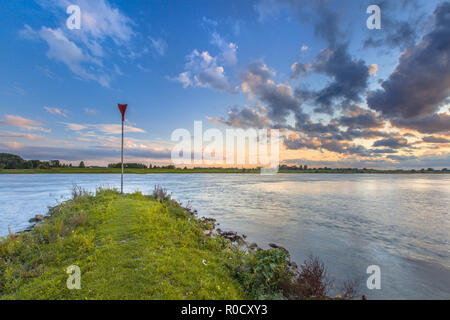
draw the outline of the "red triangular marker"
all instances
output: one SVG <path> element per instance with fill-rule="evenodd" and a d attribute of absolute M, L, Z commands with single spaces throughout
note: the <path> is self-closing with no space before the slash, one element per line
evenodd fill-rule
<path fill-rule="evenodd" d="M 125 113 L 127 108 L 127 104 L 121 105 L 123 104 L 118 104 L 119 109 L 122 115 L 122 121 L 124 121 L 125 117 Z"/>

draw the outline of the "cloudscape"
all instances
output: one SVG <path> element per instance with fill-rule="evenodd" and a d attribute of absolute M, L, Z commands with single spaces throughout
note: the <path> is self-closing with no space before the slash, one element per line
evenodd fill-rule
<path fill-rule="evenodd" d="M 339 167 L 408 168 L 442 168 L 450 165 L 450 3 L 443 1 L 316 1 L 272 0 L 207 2 L 201 1 L 159 1 L 19 0 L 0 4 L 2 26 L 0 36 L 7 49 L 0 51 L 2 76 L 0 83 L 0 151 L 19 155 L 26 159 L 59 160 L 76 163 L 84 161 L 92 165 L 102 165 L 119 160 L 121 127 L 117 103 L 127 103 L 125 152 L 127 161 L 170 164 L 173 142 L 170 133 L 179 128 L 193 129 L 194 121 L 202 120 L 204 128 L 242 128 L 279 129 L 281 137 L 281 163 Z M 73 3 L 83 8 L 80 29 L 68 29 L 66 8 Z M 372 3 L 381 7 L 382 24 L 380 29 L 368 29 L 366 8 Z"/>

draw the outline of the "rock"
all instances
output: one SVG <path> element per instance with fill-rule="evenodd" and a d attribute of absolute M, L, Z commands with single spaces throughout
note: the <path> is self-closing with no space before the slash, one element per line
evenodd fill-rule
<path fill-rule="evenodd" d="M 28 227 L 24 230 L 22 231 L 25 232 L 31 232 L 33 230 L 34 226 L 30 226 Z"/>
<path fill-rule="evenodd" d="M 39 214 L 37 215 L 33 218 L 32 218 L 28 221 L 31 223 L 39 222 L 44 220 L 44 216 Z"/>
<path fill-rule="evenodd" d="M 225 237 L 232 237 L 237 235 L 237 232 L 229 231 L 224 231 L 226 232 L 222 232 L 222 235 Z"/>
<path fill-rule="evenodd" d="M 259 248 L 257 247 L 259 246 L 255 243 L 250 243 L 252 244 L 248 245 L 248 248 L 252 250 Z"/>
<path fill-rule="evenodd" d="M 237 232 L 229 231 L 225 231 L 227 232 L 223 232 L 219 235 L 222 235 L 220 236 L 231 241 L 232 242 L 237 242 L 240 244 L 241 244 L 245 243 L 241 236 L 238 235 Z"/>
<path fill-rule="evenodd" d="M 289 253 L 288 250 L 283 247 L 278 245 L 274 243 L 270 243 L 268 244 L 271 248 L 278 249 L 285 251 L 287 253 Z"/>
<path fill-rule="evenodd" d="M 211 234 L 211 230 L 204 230 L 203 233 L 205 236 L 209 236 Z"/>
<path fill-rule="evenodd" d="M 243 234 L 242 233 L 242 238 L 245 239 L 247 238 L 247 235 Z"/>
<path fill-rule="evenodd" d="M 201 222 L 199 223 L 210 225 L 209 227 L 212 229 L 214 229 L 216 220 L 212 218 L 202 217 L 199 221 Z"/>

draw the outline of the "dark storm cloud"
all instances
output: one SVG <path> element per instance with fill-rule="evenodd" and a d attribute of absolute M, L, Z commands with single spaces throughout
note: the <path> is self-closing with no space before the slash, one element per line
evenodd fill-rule
<path fill-rule="evenodd" d="M 385 115 L 394 119 L 395 124 L 399 124 L 404 127 L 408 127 L 408 123 L 411 122 L 411 128 L 418 129 L 432 122 L 440 122 L 446 118 L 437 119 L 433 115 L 447 99 L 450 93 L 450 5 L 450 1 L 438 5 L 434 12 L 435 20 L 434 29 L 424 37 L 420 43 L 406 51 L 400 58 L 399 63 L 395 70 L 386 81 L 382 82 L 382 89 L 368 93 L 367 102 L 370 108 L 381 112 Z"/>
<path fill-rule="evenodd" d="M 295 62 L 291 67 L 292 72 L 291 76 L 291 80 L 297 79 L 307 75 L 309 74 L 313 66 L 313 64 L 309 63 L 305 63 Z"/>
<path fill-rule="evenodd" d="M 398 161 L 411 160 L 416 160 L 417 158 L 416 156 L 412 155 L 390 155 L 386 158 Z"/>
<path fill-rule="evenodd" d="M 305 148 L 308 149 L 316 149 L 320 146 L 311 139 L 307 138 L 295 138 L 287 137 L 289 138 L 285 138 L 283 142 L 287 149 L 293 150 L 297 150 Z"/>
<path fill-rule="evenodd" d="M 268 118 L 257 110 L 247 106 L 240 108 L 234 107 L 229 111 L 226 119 L 222 118 L 215 119 L 211 118 L 207 118 L 210 122 L 221 123 L 232 127 L 245 128 L 243 129 L 252 128 L 261 128 L 268 127 L 270 123 Z"/>
<path fill-rule="evenodd" d="M 272 79 L 274 73 L 262 62 L 254 62 L 248 66 L 247 70 L 241 76 L 243 91 L 249 93 L 250 96 L 255 97 L 263 104 L 267 106 L 268 110 L 268 117 L 276 123 L 284 123 L 286 118 L 291 112 L 296 113 L 300 111 L 300 100 L 294 95 L 290 86 L 281 83 L 277 85 Z"/>
<path fill-rule="evenodd" d="M 331 3 L 327 0 L 317 0 L 313 1 L 307 0 L 260 0 L 255 6 L 255 8 L 258 13 L 261 21 L 267 20 L 267 18 L 275 18 L 282 12 L 283 12 L 296 17 L 300 23 L 314 24 L 314 31 L 316 36 L 320 37 L 326 41 L 329 47 L 334 47 L 339 41 L 345 37 L 345 33 L 342 32 L 341 27 L 342 23 L 340 15 L 335 11 L 331 10 Z"/>
<path fill-rule="evenodd" d="M 390 148 L 387 148 L 383 149 L 371 149 L 370 151 L 375 154 L 394 154 L 398 152 L 399 151 Z"/>
<path fill-rule="evenodd" d="M 369 73 L 369 69 L 363 60 L 352 59 L 349 53 L 345 38 L 345 34 L 341 31 L 341 20 L 338 12 L 331 10 L 331 5 L 329 1 L 322 0 L 316 1 L 302 1 L 290 0 L 272 1 L 262 0 L 255 6 L 261 17 L 270 16 L 278 13 L 284 11 L 297 16 L 301 22 L 310 21 L 314 26 L 315 34 L 326 41 L 328 48 L 322 51 L 318 56 L 315 62 L 309 63 L 295 62 L 291 68 L 293 72 L 290 78 L 295 79 L 305 75 L 312 71 L 324 74 L 332 78 L 332 82 L 322 89 L 316 92 L 312 92 L 307 90 L 297 90 L 296 94 L 304 100 L 308 100 L 313 99 L 317 107 L 314 111 L 332 114 L 335 100 L 340 99 L 344 99 L 350 101 L 360 101 L 360 94 L 366 90 Z"/>
<path fill-rule="evenodd" d="M 434 81 L 442 80 L 444 73 L 448 74 L 448 47 L 445 43 L 443 35 L 448 38 L 447 30 L 448 22 L 442 12 L 444 6 L 438 8 L 435 13 L 436 21 L 435 27 L 418 45 L 414 46 L 418 36 L 414 23 L 418 21 L 419 15 L 407 15 L 414 18 L 412 24 L 407 21 L 399 21 L 392 19 L 384 11 L 383 29 L 377 37 L 368 40 L 366 45 L 409 48 L 401 58 L 397 67 L 398 76 L 394 73 L 385 81 L 381 83 L 383 89 L 370 94 L 370 110 L 357 106 L 362 100 L 368 87 L 370 67 L 364 61 L 351 55 L 348 47 L 349 39 L 342 32 L 345 21 L 341 21 L 338 12 L 333 12 L 329 1 L 305 1 L 283 0 L 278 1 L 262 0 L 257 6 L 260 17 L 277 15 L 282 11 L 298 17 L 301 23 L 313 24 L 315 34 L 326 42 L 327 47 L 320 52 L 314 60 L 307 62 L 298 61 L 291 65 L 291 81 L 313 74 L 323 74 L 330 80 L 321 88 L 313 90 L 303 85 L 295 89 L 294 100 L 289 92 L 290 101 L 296 102 L 292 105 L 276 102 L 284 99 L 268 99 L 276 86 L 271 81 L 274 77 L 274 73 L 258 64 L 249 67 L 249 77 L 245 82 L 251 84 L 255 78 L 262 80 L 256 85 L 249 85 L 251 93 L 267 106 L 269 119 L 277 123 L 272 126 L 296 131 L 299 137 L 292 136 L 284 139 L 285 148 L 294 150 L 308 149 L 334 152 L 352 157 L 370 158 L 388 163 L 392 163 L 386 155 L 392 156 L 400 150 L 409 150 L 414 147 L 402 136 L 382 131 L 388 119 L 393 126 L 408 128 L 419 128 L 419 131 L 433 133 L 449 130 L 449 115 L 436 113 L 449 94 L 439 96 L 439 92 L 449 87 L 447 83 L 435 85 Z M 303 111 L 302 103 L 306 103 L 314 108 L 315 112 L 333 115 L 338 112 L 328 123 L 321 121 L 315 122 L 310 115 Z M 369 149 L 352 141 L 356 139 L 374 139 L 379 139 Z M 412 2 L 399 1 L 392 5 L 401 10 L 411 9 Z M 293 113 L 295 117 L 295 127 L 292 128 L 280 120 Z M 432 95 L 431 99 L 425 98 L 417 100 L 428 93 Z M 391 101 L 394 106 L 384 106 L 385 101 Z M 413 160 L 410 155 L 405 160 Z M 416 100 L 417 106 L 410 102 Z M 360 4 L 365 9 L 368 5 Z M 400 161 L 394 157 L 390 160 Z M 427 108 L 427 103 L 433 106 Z M 418 109 L 424 111 L 414 112 Z"/>
<path fill-rule="evenodd" d="M 422 142 L 429 143 L 439 143 L 437 144 L 445 143 L 449 143 L 450 145 L 450 139 L 444 138 L 445 137 L 431 136 L 425 136 L 424 138 L 423 136 Z"/>
<path fill-rule="evenodd" d="M 290 78 L 295 79 L 307 74 L 312 71 L 326 75 L 333 79 L 330 83 L 320 90 L 314 91 L 303 89 L 296 90 L 296 95 L 303 100 L 311 100 L 316 104 L 315 111 L 329 114 L 333 114 L 335 103 L 339 100 L 346 100 L 350 102 L 357 102 L 361 100 L 360 96 L 366 89 L 369 76 L 369 68 L 362 59 L 353 59 L 349 53 L 346 37 L 341 28 L 342 24 L 341 17 L 337 11 L 333 11 L 331 3 L 325 0 L 313 1 L 283 0 L 279 1 L 262 0 L 255 6 L 261 18 L 276 15 L 283 11 L 297 17 L 301 23 L 313 23 L 315 34 L 326 41 L 328 48 L 322 51 L 314 62 L 307 63 L 295 62 L 291 68 L 293 72 Z"/>
<path fill-rule="evenodd" d="M 373 47 L 378 47 L 387 46 L 390 48 L 398 47 L 402 49 L 413 46 L 418 38 L 417 32 L 415 26 L 416 25 L 405 21 L 388 23 L 384 18 L 383 22 L 384 26 L 383 28 L 387 33 L 384 38 L 379 39 L 375 39 L 371 37 L 364 41 L 364 48 Z"/>
<path fill-rule="evenodd" d="M 390 134 L 374 129 L 383 125 L 383 122 L 377 118 L 376 120 L 372 119 L 369 120 L 364 117 L 372 117 L 373 112 L 359 107 L 354 107 L 348 116 L 349 120 L 345 119 L 344 121 L 347 126 L 347 130 L 343 130 L 339 127 L 346 126 L 341 122 L 342 118 L 332 119 L 329 123 L 313 122 L 307 113 L 300 112 L 295 115 L 296 123 L 295 128 L 287 128 L 289 129 L 304 133 L 307 137 L 330 139 L 338 141 L 352 141 L 353 139 L 364 138 L 366 139 L 382 137 L 390 137 Z M 351 119 L 351 113 L 355 116 L 356 120 L 352 123 Z"/>
<path fill-rule="evenodd" d="M 450 114 L 441 114 L 435 114 L 428 116 L 415 118 L 405 119 L 399 118 L 395 118 L 391 120 L 392 124 L 398 127 L 416 130 L 423 133 L 450 133 Z"/>
<path fill-rule="evenodd" d="M 362 59 L 353 59 L 349 53 L 347 45 L 338 45 L 335 49 L 327 49 L 322 51 L 318 56 L 313 68 L 317 72 L 327 75 L 333 79 L 328 85 L 314 94 L 314 100 L 320 106 L 315 109 L 318 112 L 332 113 L 332 107 L 336 99 L 343 99 L 350 102 L 359 102 L 361 99 L 360 95 L 364 92 L 368 84 L 369 72 L 369 68 Z"/>
<path fill-rule="evenodd" d="M 398 149 L 408 147 L 408 143 L 407 139 L 402 138 L 390 137 L 390 138 L 378 140 L 373 143 L 373 147 L 388 147 L 394 149 Z"/>
<path fill-rule="evenodd" d="M 358 130 L 352 129 L 346 129 L 348 130 L 342 132 L 342 139 L 347 140 L 351 140 L 359 138 L 368 139 L 376 138 L 381 137 L 388 137 L 391 135 L 387 133 L 377 130 L 362 130 L 356 129 Z"/>
<path fill-rule="evenodd" d="M 423 27 L 423 17 L 420 12 L 420 7 L 417 1 L 409 0 L 403 1 L 371 0 L 366 2 L 365 7 L 369 5 L 378 5 L 381 10 L 381 30 L 367 30 L 369 36 L 364 42 L 364 47 L 367 48 L 372 47 L 377 48 L 381 47 L 405 49 L 414 45 L 418 38 L 418 28 Z M 398 20 L 399 13 L 407 14 L 407 20 Z"/>
<path fill-rule="evenodd" d="M 350 157 L 346 159 L 341 159 L 337 161 L 327 161 L 321 160 L 317 161 L 306 159 L 293 159 L 285 160 L 284 163 L 301 164 L 306 164 L 310 167 L 323 167 L 323 166 L 339 168 L 348 167 L 362 167 L 386 169 L 389 168 L 395 169 L 393 168 L 403 169 L 412 168 L 416 169 L 432 167 L 437 168 L 443 168 L 445 167 L 450 168 L 450 154 L 444 154 L 440 155 L 417 157 L 410 155 L 390 155 L 386 158 L 364 159 Z M 392 162 L 393 159 L 396 162 Z"/>
<path fill-rule="evenodd" d="M 316 9 L 317 16 L 318 18 L 315 25 L 315 33 L 319 36 L 326 40 L 331 48 L 333 48 L 337 45 L 338 41 L 344 37 L 344 35 L 340 29 L 341 23 L 339 15 L 337 13 L 330 10 L 331 5 L 330 5 L 329 1 L 323 0 L 315 1 Z M 299 4 L 299 1 L 294 2 Z"/>
<path fill-rule="evenodd" d="M 293 137 L 288 137 L 284 139 L 284 144 L 287 149 L 294 150 L 304 149 L 325 150 L 342 154 L 350 154 L 362 156 L 370 156 L 371 154 L 370 150 L 361 145 L 359 145 L 345 141 L 340 141 L 335 139 L 331 139 L 323 137 L 312 138 L 310 137 L 301 137 L 297 138 Z"/>
<path fill-rule="evenodd" d="M 338 119 L 338 123 L 351 129 L 362 129 L 371 128 L 369 129 L 378 128 L 384 126 L 384 121 L 374 112 L 370 110 L 364 109 L 357 106 L 353 106 L 345 111 L 347 115 L 342 116 Z"/>
<path fill-rule="evenodd" d="M 326 124 L 319 122 L 314 122 L 311 120 L 309 115 L 299 110 L 295 115 L 296 122 L 295 129 L 304 133 L 310 136 L 336 135 L 341 132 L 337 124 L 332 122 Z"/>

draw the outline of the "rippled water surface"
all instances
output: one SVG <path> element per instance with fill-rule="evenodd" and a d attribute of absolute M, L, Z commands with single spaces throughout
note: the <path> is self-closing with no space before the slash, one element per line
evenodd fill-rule
<path fill-rule="evenodd" d="M 297 262 L 302 262 L 310 253 L 320 256 L 337 284 L 341 283 L 346 279 L 360 279 L 360 291 L 372 298 L 400 299 L 409 298 L 427 298 L 450 299 L 449 213 L 450 203 L 450 175 L 406 175 L 294 174 L 280 174 L 272 176 L 233 174 L 156 174 L 150 175 L 125 175 L 125 192 L 140 190 L 145 193 L 151 193 L 154 185 L 159 184 L 168 189 L 175 198 L 185 203 L 190 200 L 199 214 L 216 218 L 223 230 L 233 230 L 247 235 L 250 242 L 256 242 L 265 248 L 272 241 L 286 247 Z M 26 228 L 28 220 L 36 214 L 46 212 L 46 208 L 69 197 L 74 183 L 92 192 L 98 186 L 120 186 L 120 175 L 96 174 L 60 175 L 28 175 L 0 175 L 0 235 Z M 365 285 L 367 277 L 366 270 L 369 265 L 378 265 L 381 269 L 381 290 L 368 290 Z"/>

